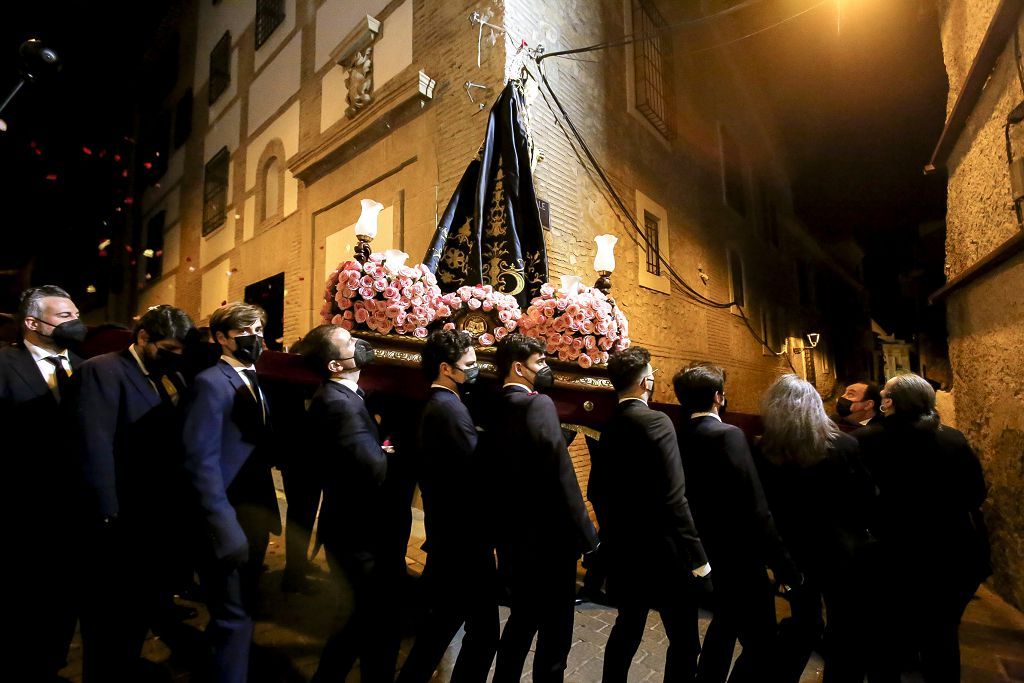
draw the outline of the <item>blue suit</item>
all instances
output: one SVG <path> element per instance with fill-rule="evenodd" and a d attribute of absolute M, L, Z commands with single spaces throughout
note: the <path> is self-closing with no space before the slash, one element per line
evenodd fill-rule
<path fill-rule="evenodd" d="M 271 447 L 270 412 L 264 396 L 265 414 L 236 370 L 222 360 L 196 376 L 185 410 L 183 437 L 186 469 L 198 501 L 208 540 L 208 556 L 201 571 L 212 619 L 206 631 L 213 647 L 216 680 L 220 683 L 242 683 L 246 681 L 253 626 L 251 614 L 260 572 L 270 533 L 280 534 L 281 528 L 268 451 Z"/>
<path fill-rule="evenodd" d="M 186 528 L 183 501 L 185 491 L 180 442 L 180 413 L 162 385 L 163 397 L 154 384 L 161 378 L 147 377 L 129 350 L 100 355 L 81 365 L 78 419 L 83 445 L 83 467 L 89 528 L 95 531 L 89 546 L 102 549 L 90 563 L 89 598 L 82 620 L 85 680 L 108 680 L 131 677 L 127 668 L 136 665 L 149 626 L 155 623 L 160 609 L 171 606 L 176 571 L 186 556 L 181 528 Z M 184 388 L 184 379 L 176 373 L 167 377 L 179 392 Z M 117 515 L 117 522 L 102 526 L 100 520 Z"/>

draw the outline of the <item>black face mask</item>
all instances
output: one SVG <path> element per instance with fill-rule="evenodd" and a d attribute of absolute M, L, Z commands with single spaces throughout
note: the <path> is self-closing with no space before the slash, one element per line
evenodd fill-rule
<path fill-rule="evenodd" d="M 541 391 L 551 388 L 554 383 L 554 375 L 553 371 L 548 365 L 535 372 L 535 376 L 533 382 L 534 390 Z"/>
<path fill-rule="evenodd" d="M 476 366 L 468 368 L 458 368 L 464 375 L 465 379 L 459 384 L 468 384 L 470 385 L 475 383 L 479 374 L 479 367 Z"/>
<path fill-rule="evenodd" d="M 852 401 L 844 397 L 837 398 L 836 408 L 837 414 L 842 417 L 848 417 L 852 412 Z"/>
<path fill-rule="evenodd" d="M 248 364 L 255 364 L 263 351 L 263 339 L 262 335 L 248 334 L 234 337 L 237 346 L 234 352 L 235 358 L 241 362 Z"/>
<path fill-rule="evenodd" d="M 50 338 L 57 344 L 64 348 L 70 345 L 82 342 L 86 338 L 87 329 L 85 324 L 80 318 L 63 322 L 57 325 L 39 320 L 44 324 L 53 326 L 53 329 L 49 335 L 42 335 Z"/>
<path fill-rule="evenodd" d="M 374 362 L 375 358 L 375 353 L 373 348 L 367 341 L 359 339 L 355 343 L 355 348 L 351 357 L 337 359 L 341 361 L 353 360 L 356 368 L 362 368 Z"/>
<path fill-rule="evenodd" d="M 183 355 L 172 352 L 158 347 L 154 358 L 146 358 L 145 363 L 147 369 L 151 374 L 162 376 L 178 372 L 182 366 L 183 362 Z"/>

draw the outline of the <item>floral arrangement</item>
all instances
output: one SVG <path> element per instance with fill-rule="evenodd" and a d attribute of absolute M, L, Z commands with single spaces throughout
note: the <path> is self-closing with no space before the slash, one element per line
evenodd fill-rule
<path fill-rule="evenodd" d="M 574 361 L 583 369 L 608 362 L 609 354 L 629 348 L 628 323 L 622 312 L 598 289 L 579 286 L 579 278 L 566 276 L 563 280 L 563 288 L 556 292 L 553 286 L 546 284 L 541 287 L 540 296 L 534 298 L 518 325 L 524 334 L 542 339 L 546 342 L 546 353 L 564 361 Z"/>
<path fill-rule="evenodd" d="M 437 317 L 447 317 L 450 313 L 449 307 L 441 304 L 441 293 L 435 277 L 424 265 L 406 266 L 405 261 L 408 255 L 395 249 L 382 253 L 373 253 L 363 265 L 353 260 L 343 263 L 328 277 L 321 314 L 324 322 L 343 326 L 347 329 L 366 329 L 383 334 L 413 335 L 419 339 L 427 336 L 427 325 Z"/>
<path fill-rule="evenodd" d="M 491 346 L 517 328 L 522 314 L 518 302 L 514 296 L 497 291 L 490 285 L 464 286 L 455 291 L 441 296 L 437 310 L 437 318 L 456 317 L 474 311 L 480 311 L 484 313 L 497 313 L 497 323 L 491 331 L 484 331 L 476 338 L 480 346 Z M 457 325 L 450 321 L 445 323 L 443 329 L 454 329 Z"/>

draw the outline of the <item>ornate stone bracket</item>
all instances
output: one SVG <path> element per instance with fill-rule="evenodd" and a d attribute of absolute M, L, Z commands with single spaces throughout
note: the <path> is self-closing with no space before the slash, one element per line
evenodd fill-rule
<path fill-rule="evenodd" d="M 367 14 L 343 41 L 337 62 L 346 72 L 347 102 L 346 117 L 352 118 L 373 101 L 373 43 L 380 36 L 382 25 L 380 21 Z"/>

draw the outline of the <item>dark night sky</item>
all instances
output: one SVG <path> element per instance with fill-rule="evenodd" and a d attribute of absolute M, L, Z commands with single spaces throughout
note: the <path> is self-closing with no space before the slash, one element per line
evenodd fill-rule
<path fill-rule="evenodd" d="M 97 244 L 111 233 L 111 223 L 124 217 L 114 211 L 126 182 L 120 177 L 131 152 L 132 108 L 136 69 L 169 3 L 163 0 L 95 2 L 83 1 L 43 3 L 11 3 L 0 26 L 0 90 L 4 98 L 18 80 L 18 48 L 27 38 L 36 37 L 59 54 L 64 67 L 55 77 L 25 86 L 1 115 L 9 129 L 0 135 L 0 204 L 5 208 L 1 225 L 0 270 L 20 267 L 35 256 L 33 283 L 56 282 L 68 288 L 84 310 L 89 307 L 86 284 L 103 281 L 109 261 L 98 257 Z M 0 311 L 12 310 L 19 285 L 11 278 L 4 278 L 0 294 Z M 122 163 L 113 162 L 114 153 L 122 155 Z"/>
<path fill-rule="evenodd" d="M 760 79 L 766 113 L 775 119 L 783 138 L 785 161 L 793 179 L 796 211 L 822 242 L 854 238 L 869 252 L 864 265 L 874 314 L 881 323 L 896 326 L 909 302 L 900 296 L 899 272 L 910 254 L 925 253 L 915 236 L 918 223 L 944 218 L 945 178 L 920 173 L 943 126 L 947 85 L 935 12 L 925 0 L 843 0 L 842 28 L 837 32 L 835 3 L 829 2 L 796 19 L 727 48 L 737 57 L 740 68 Z M 179 4 L 173 0 L 35 3 L 38 9 L 9 10 L 0 29 L 0 93 L 5 95 L 17 80 L 17 46 L 35 35 L 61 54 L 64 70 L 48 82 L 25 88 L 2 116 L 10 125 L 0 136 L 0 201 L 4 207 L 0 269 L 18 267 L 35 255 L 34 282 L 61 282 L 88 308 L 85 285 L 109 280 L 110 257 L 97 257 L 97 244 L 112 233 L 109 223 L 124 218 L 113 209 L 121 204 L 125 185 L 120 176 L 130 151 L 132 103 L 146 94 L 134 90 L 136 70 L 165 12 Z M 722 23 L 724 36 L 739 36 L 816 5 L 820 0 L 769 0 Z M 926 255 L 923 271 L 935 282 L 942 283 L 941 253 Z M 0 311 L 11 310 L 16 285 L 0 286 Z M 120 165 L 112 160 L 115 152 L 123 156 Z"/>

